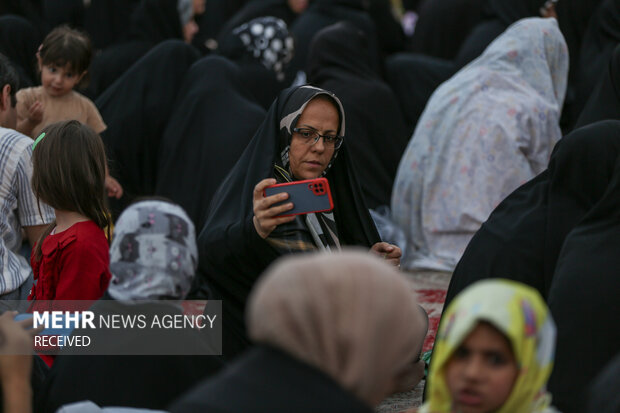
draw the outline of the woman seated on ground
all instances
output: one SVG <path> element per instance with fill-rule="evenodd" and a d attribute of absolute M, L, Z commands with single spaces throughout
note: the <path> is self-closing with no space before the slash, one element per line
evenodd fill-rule
<path fill-rule="evenodd" d="M 224 355 L 228 357 L 242 350 L 249 344 L 244 331 L 243 312 L 247 296 L 259 274 L 273 261 L 283 254 L 313 250 L 336 250 L 345 245 L 356 245 L 370 248 L 398 266 L 401 253 L 400 248 L 380 241 L 377 231 L 366 207 L 346 149 L 344 111 L 338 98 L 330 92 L 312 86 L 303 86 L 283 91 L 271 107 L 265 120 L 235 166 L 214 196 L 205 225 L 199 237 L 200 270 L 207 278 L 211 298 L 223 299 L 224 329 Z M 294 208 L 291 202 L 273 206 L 287 198 L 287 193 L 264 197 L 263 190 L 272 184 L 316 178 L 322 176 L 329 180 L 334 206 L 333 212 L 284 217 L 277 216 Z"/>
<path fill-rule="evenodd" d="M 434 348 L 427 389 L 427 401 L 418 412 L 448 413 L 452 412 L 509 413 L 548 413 L 557 411 L 550 406 L 551 396 L 544 389 L 552 369 L 555 340 L 555 324 L 542 298 L 534 289 L 513 281 L 494 279 L 478 282 L 462 292 L 442 316 L 444 320 L 438 333 Z"/>
<path fill-rule="evenodd" d="M 407 242 L 403 265 L 407 268 L 425 268 L 452 271 L 472 237 L 496 206 L 515 189 L 541 172 L 546 168 L 553 146 L 561 137 L 559 121 L 566 88 L 568 61 L 566 44 L 555 20 L 534 18 L 519 21 L 493 42 L 482 55 L 440 86 L 431 97 L 399 166 L 392 194 L 393 219 L 405 231 Z"/>
<path fill-rule="evenodd" d="M 411 286 L 395 268 L 362 250 L 332 254 L 312 254 L 282 259 L 272 266 L 259 281 L 249 300 L 247 318 L 249 335 L 258 345 L 247 352 L 220 374 L 203 382 L 175 403 L 169 410 L 175 413 L 206 412 L 233 413 L 283 412 L 368 413 L 388 395 L 404 388 L 412 388 L 423 376 L 424 364 L 419 358 L 426 331 L 426 317 L 416 302 Z"/>
<path fill-rule="evenodd" d="M 44 390 L 38 397 L 40 405 L 36 411 L 53 413 L 62 405 L 87 399 L 101 406 L 120 406 L 162 409 L 185 391 L 207 376 L 216 372 L 221 366 L 219 359 L 205 354 L 213 353 L 202 336 L 193 331 L 132 328 L 113 329 L 90 330 L 85 333 L 91 340 L 89 347 L 90 355 L 72 355 L 69 348 L 58 356 L 50 373 Z M 194 278 L 197 262 L 197 254 L 194 226 L 182 208 L 173 203 L 157 200 L 144 200 L 131 205 L 121 215 L 116 223 L 114 240 L 110 248 L 110 268 L 112 278 L 106 295 L 90 308 L 97 315 L 176 315 L 181 314 L 180 301 L 184 300 Z M 79 335 L 79 330 L 74 330 L 73 335 Z"/>

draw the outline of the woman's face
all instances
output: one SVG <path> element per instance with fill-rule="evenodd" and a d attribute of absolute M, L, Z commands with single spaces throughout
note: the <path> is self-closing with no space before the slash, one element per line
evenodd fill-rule
<path fill-rule="evenodd" d="M 505 403 L 511 392 L 519 372 L 511 347 L 506 337 L 491 325 L 480 322 L 454 352 L 447 364 L 445 370 L 446 382 L 454 404 L 454 410 L 464 413 L 486 413 L 496 411 Z"/>
<path fill-rule="evenodd" d="M 289 7 L 293 12 L 297 14 L 301 13 L 308 7 L 309 1 L 307 0 L 287 0 Z"/>
<path fill-rule="evenodd" d="M 334 147 L 327 147 L 323 138 L 319 139 L 315 144 L 311 145 L 302 141 L 298 133 L 293 131 L 289 154 L 290 169 L 296 180 L 311 179 L 319 177 L 327 167 L 335 151 Z M 326 134 L 334 135 L 338 133 L 339 119 L 339 115 L 337 109 L 328 100 L 315 98 L 308 103 L 301 115 L 297 123 L 296 128 L 312 129 L 318 131 L 321 135 Z"/>

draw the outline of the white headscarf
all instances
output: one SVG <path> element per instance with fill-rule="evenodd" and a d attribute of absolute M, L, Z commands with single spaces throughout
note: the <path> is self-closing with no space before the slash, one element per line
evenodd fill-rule
<path fill-rule="evenodd" d="M 553 147 L 561 137 L 559 122 L 567 82 L 568 66 L 567 46 L 555 19 L 527 18 L 513 24 L 487 48 L 483 54 L 438 88 L 429 101 L 399 166 L 392 197 L 393 218 L 406 234 L 407 242 L 403 266 L 407 268 L 429 268 L 452 271 L 471 238 L 497 205 L 515 189 L 544 170 Z"/>

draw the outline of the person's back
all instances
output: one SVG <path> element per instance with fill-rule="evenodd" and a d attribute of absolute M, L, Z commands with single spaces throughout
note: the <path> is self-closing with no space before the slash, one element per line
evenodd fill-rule
<path fill-rule="evenodd" d="M 100 137 L 89 128 L 76 121 L 54 123 L 44 129 L 44 133 L 33 144 L 33 168 L 32 187 L 37 198 L 54 208 L 56 220 L 49 225 L 38 241 L 31 257 L 31 261 L 37 282 L 30 295 L 28 300 L 96 300 L 102 296 L 110 279 L 108 245 L 103 229 L 110 226 L 109 214 L 105 205 L 104 185 L 105 177 L 105 150 Z"/>
<path fill-rule="evenodd" d="M 393 190 L 392 207 L 394 220 L 406 231 L 409 243 L 405 259 L 406 268 L 430 268 L 452 271 L 471 238 L 499 202 L 519 186 L 544 170 L 553 146 L 560 137 L 559 118 L 566 85 L 568 62 L 565 43 L 555 21 L 548 19 L 526 19 L 515 24 L 486 49 L 483 55 L 458 73 L 435 91 L 420 120 L 399 167 Z M 536 49 L 545 53 L 535 53 Z"/>
<path fill-rule="evenodd" d="M 91 339 L 87 354 L 75 355 L 80 349 L 68 348 L 59 354 L 39 398 L 38 411 L 52 413 L 65 404 L 88 399 L 102 406 L 127 406 L 157 409 L 162 409 L 202 379 L 216 372 L 221 366 L 220 360 L 213 353 L 210 340 L 193 328 L 164 327 L 166 319 L 178 319 L 184 315 L 180 302 L 185 299 L 193 279 L 197 262 L 197 256 L 194 225 L 179 205 L 157 200 L 144 200 L 133 204 L 122 213 L 115 228 L 115 237 L 110 248 L 110 270 L 114 277 L 105 296 L 90 308 L 97 318 L 124 317 L 147 320 L 142 328 L 139 321 L 134 325 L 115 328 L 77 329 L 73 331 L 73 336 L 86 335 Z M 153 328 L 155 320 L 161 320 L 161 326 Z"/>

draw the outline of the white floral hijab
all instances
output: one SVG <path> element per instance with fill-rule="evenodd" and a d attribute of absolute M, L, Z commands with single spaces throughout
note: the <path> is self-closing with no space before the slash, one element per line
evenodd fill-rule
<path fill-rule="evenodd" d="M 162 201 L 148 200 L 131 205 L 120 216 L 115 226 L 114 237 L 110 250 L 110 269 L 112 276 L 108 290 L 109 294 L 117 300 L 126 301 L 154 299 L 184 299 L 189 291 L 197 266 L 197 249 L 194 225 L 182 208 L 178 205 Z"/>
<path fill-rule="evenodd" d="M 478 68 L 506 73 L 512 73 L 521 78 L 549 103 L 561 109 L 564 101 L 567 85 L 568 69 L 568 49 L 565 41 L 554 18 L 526 18 L 518 21 L 509 27 L 505 32 L 489 45 L 482 55 L 463 69 L 461 73 L 468 72 L 475 74 Z"/>

